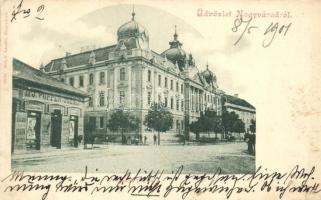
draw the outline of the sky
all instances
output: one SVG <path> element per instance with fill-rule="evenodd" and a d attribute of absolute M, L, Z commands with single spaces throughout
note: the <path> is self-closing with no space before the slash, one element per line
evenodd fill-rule
<path fill-rule="evenodd" d="M 238 46 L 233 46 L 233 42 L 238 38 L 230 33 L 230 27 L 226 27 L 225 22 L 221 20 L 215 19 L 210 22 L 214 27 L 210 27 L 202 22 L 195 21 L 191 22 L 185 17 L 177 13 L 151 6 L 141 5 L 135 5 L 134 9 L 136 14 L 135 20 L 145 27 L 149 34 L 149 38 L 150 48 L 156 52 L 161 53 L 170 47 L 168 43 L 173 39 L 174 30 L 174 26 L 177 26 L 178 39 L 183 43 L 183 49 L 188 53 L 192 53 L 199 70 L 204 70 L 207 64 L 217 77 L 219 87 L 224 91 L 231 95 L 236 94 L 254 104 L 255 102 L 255 94 L 252 88 L 255 83 L 255 79 L 243 75 L 252 72 L 254 64 L 246 58 L 249 53 L 251 47 L 251 43 L 248 39 L 244 38 Z M 117 42 L 117 30 L 121 25 L 130 20 L 133 6 L 128 4 L 119 4 L 96 9 L 91 8 L 89 12 L 83 11 L 70 17 L 50 18 L 54 14 L 46 16 L 46 22 L 37 20 L 30 20 L 26 23 L 16 25 L 14 33 L 13 48 L 13 56 L 36 68 L 43 64 L 45 65 L 53 59 L 64 56 L 67 51 L 73 54 L 81 52 L 81 49 L 89 49 L 102 47 L 112 45 Z M 225 31 L 229 31 L 227 35 Z"/>

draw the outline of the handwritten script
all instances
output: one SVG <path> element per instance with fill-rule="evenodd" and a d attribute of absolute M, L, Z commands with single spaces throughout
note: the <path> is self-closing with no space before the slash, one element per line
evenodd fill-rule
<path fill-rule="evenodd" d="M 264 32 L 263 34 L 265 38 L 262 42 L 262 46 L 265 48 L 269 47 L 272 43 L 277 35 L 279 35 L 285 37 L 287 34 L 292 24 L 292 23 L 285 24 L 281 24 L 278 22 L 272 22 L 268 25 L 270 26 L 265 27 Z M 232 31 L 236 33 L 240 31 L 240 34 L 234 45 L 237 45 L 241 40 L 245 34 L 251 34 L 256 31 L 260 29 L 260 27 L 253 25 L 252 18 L 253 17 L 250 17 L 246 20 L 243 19 L 243 17 L 237 17 L 234 21 L 233 28 L 232 26 Z"/>
<path fill-rule="evenodd" d="M 24 0 L 20 0 L 19 4 L 18 5 L 13 7 L 13 10 L 11 14 L 11 22 L 17 20 L 17 17 L 27 18 L 31 15 L 32 11 L 30 8 L 24 8 L 23 5 Z M 45 6 L 43 5 L 39 5 L 36 11 L 35 18 L 39 20 L 44 20 L 44 16 L 43 18 L 42 13 L 45 8 Z"/>
<path fill-rule="evenodd" d="M 203 174 L 199 175 L 187 174 L 183 174 L 183 166 L 179 167 L 174 173 L 165 175 L 163 171 L 158 170 L 147 171 L 139 170 L 133 173 L 128 170 L 122 175 L 113 174 L 96 176 L 88 174 L 87 165 L 83 174 L 78 178 L 68 175 L 32 174 L 28 174 L 21 171 L 15 171 L 1 180 L 7 185 L 3 192 L 17 192 L 40 191 L 42 200 L 46 200 L 51 192 L 74 193 L 86 193 L 93 196 L 97 193 L 128 193 L 133 196 L 143 196 L 148 197 L 159 196 L 168 197 L 174 193 L 179 193 L 182 199 L 186 199 L 189 195 L 196 194 L 224 194 L 228 200 L 232 196 L 242 193 L 265 192 L 276 192 L 281 200 L 287 193 L 309 193 L 314 194 L 320 192 L 319 183 L 314 180 L 315 166 L 310 169 L 306 169 L 296 165 L 289 171 L 284 173 L 276 172 L 269 172 L 261 166 L 252 174 L 236 175 L 231 175 L 221 174 L 221 168 L 217 169 L 214 174 Z"/>

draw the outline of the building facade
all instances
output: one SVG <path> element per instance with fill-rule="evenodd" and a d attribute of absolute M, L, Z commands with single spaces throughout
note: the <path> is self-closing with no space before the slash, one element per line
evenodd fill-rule
<path fill-rule="evenodd" d="M 252 120 L 256 121 L 256 111 L 255 107 L 245 100 L 238 97 L 238 96 L 236 93 L 234 96 L 225 94 L 223 95 L 222 96 L 222 101 L 223 111 L 231 112 L 235 112 L 244 123 L 245 127 L 245 132 L 249 133 L 250 132 L 250 128 L 251 122 Z M 241 134 L 240 137 L 244 137 L 244 134 Z"/>
<path fill-rule="evenodd" d="M 84 92 L 60 82 L 44 73 L 16 59 L 13 59 L 13 76 L 12 109 L 12 152 L 24 152 L 30 150 L 41 150 L 51 148 L 56 148 L 79 147 L 83 142 L 84 130 L 83 132 L 84 101 L 87 96 Z"/>
<path fill-rule="evenodd" d="M 207 109 L 215 110 L 219 116 L 222 112 L 222 102 L 221 98 L 224 93 L 218 86 L 215 74 L 207 68 L 201 72 L 196 64 L 192 54 L 186 54 L 179 39 L 175 28 L 173 39 L 169 43 L 169 48 L 161 53 L 154 52 L 149 46 L 149 35 L 147 30 L 135 20 L 135 13 L 132 13 L 132 19 L 119 27 L 117 33 L 117 43 L 113 45 L 76 54 L 68 54 L 64 57 L 55 59 L 51 61 L 42 68 L 47 74 L 81 90 L 88 93 L 90 97 L 85 109 L 85 123 L 95 127 L 94 134 L 105 134 L 113 137 L 116 133 L 109 131 L 106 126 L 109 117 L 112 112 L 118 109 L 122 109 L 129 112 L 137 117 L 141 120 L 140 133 L 144 132 L 146 128 L 143 123 L 145 115 L 153 102 L 162 103 L 172 112 L 174 119 L 172 130 L 179 134 L 185 134 L 188 138 L 189 132 L 189 124 L 200 116 L 200 112 L 204 111 Z"/>

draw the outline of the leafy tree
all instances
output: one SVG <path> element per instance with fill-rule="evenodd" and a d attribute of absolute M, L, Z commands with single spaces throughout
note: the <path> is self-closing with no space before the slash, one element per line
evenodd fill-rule
<path fill-rule="evenodd" d="M 233 127 L 233 132 L 240 133 L 245 132 L 245 126 L 244 122 L 240 119 L 238 119 L 234 122 Z"/>
<path fill-rule="evenodd" d="M 108 122 L 107 127 L 112 131 L 117 131 L 121 130 L 122 138 L 125 131 L 127 132 L 132 131 L 137 131 L 139 127 L 140 122 L 139 118 L 129 114 L 128 112 L 124 112 L 123 110 L 116 110 L 116 111 L 112 113 Z"/>
<path fill-rule="evenodd" d="M 230 132 L 239 132 L 237 133 L 245 132 L 245 127 L 244 123 L 235 112 L 228 112 L 224 111 L 222 115 L 222 123 L 225 135 L 225 137 Z"/>
<path fill-rule="evenodd" d="M 125 114 L 123 110 L 116 110 L 116 111 L 112 113 L 108 122 L 108 128 L 113 131 L 119 131 L 117 130 L 121 129 L 123 130 L 127 128 L 128 124 L 128 119 L 126 113 Z"/>
<path fill-rule="evenodd" d="M 222 121 L 221 117 L 217 116 L 213 116 L 215 117 L 211 117 L 211 121 L 210 124 L 211 128 L 210 130 L 214 132 L 215 132 L 215 136 L 217 139 L 217 133 L 221 133 L 223 129 L 222 125 Z"/>
<path fill-rule="evenodd" d="M 254 133 L 256 133 L 256 120 L 252 119 L 251 118 L 251 123 L 250 127 L 249 127 L 251 132 Z"/>
<path fill-rule="evenodd" d="M 220 116 L 217 116 L 216 112 L 214 111 L 206 110 L 205 113 L 201 112 L 200 118 L 195 122 L 191 123 L 190 127 L 192 132 L 193 132 L 196 134 L 196 138 L 199 139 L 199 133 L 202 132 L 207 132 L 209 136 L 210 131 L 211 132 L 215 132 L 217 138 L 217 133 L 222 131 L 222 121 Z"/>
<path fill-rule="evenodd" d="M 145 119 L 144 124 L 149 128 L 153 129 L 158 132 L 158 145 L 160 145 L 160 132 L 165 132 L 169 130 L 172 126 L 173 122 L 173 118 L 172 113 L 167 110 L 162 104 L 154 103 L 153 103 L 148 111 L 148 113 L 145 117 Z"/>
<path fill-rule="evenodd" d="M 199 140 L 199 133 L 203 131 L 203 126 L 202 128 L 201 124 L 199 120 L 197 121 L 195 121 L 190 124 L 190 131 L 196 134 L 196 140 Z"/>
<path fill-rule="evenodd" d="M 128 120 L 128 131 L 136 131 L 139 129 L 140 121 L 141 123 L 140 119 L 132 115 L 129 115 Z"/>

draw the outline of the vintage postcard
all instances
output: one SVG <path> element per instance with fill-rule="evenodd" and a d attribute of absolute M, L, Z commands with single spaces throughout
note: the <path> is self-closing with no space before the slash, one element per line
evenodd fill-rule
<path fill-rule="evenodd" d="M 65 1 L 43 0 L 14 0 L 1 2 L 0 104 L 1 110 L 0 199 L 43 199 L 191 199 L 298 199 L 316 200 L 321 198 L 321 37 L 320 18 L 321 1 L 227 1 L 127 1 L 77 0 Z"/>

